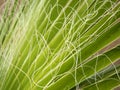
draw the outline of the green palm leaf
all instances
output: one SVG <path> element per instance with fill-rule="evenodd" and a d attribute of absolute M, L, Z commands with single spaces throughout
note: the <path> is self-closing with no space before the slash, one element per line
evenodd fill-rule
<path fill-rule="evenodd" d="M 120 38 L 120 0 L 27 0 L 29 1 L 23 0 L 8 0 L 3 3 L 6 3 L 0 19 L 0 81 L 0 90 L 68 90 L 72 89 L 95 90 L 109 90 L 114 88 L 120 85 L 120 77 L 119 79 L 120 71 L 120 65 L 115 63 L 120 60 L 120 44 L 116 44 L 111 48 L 107 50 L 100 54 L 99 52 L 112 43 Z"/>

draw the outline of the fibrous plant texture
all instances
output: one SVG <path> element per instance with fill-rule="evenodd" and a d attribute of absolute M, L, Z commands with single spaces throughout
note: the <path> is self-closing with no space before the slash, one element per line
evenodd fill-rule
<path fill-rule="evenodd" d="M 109 90 L 114 89 L 120 85 L 120 66 L 119 62 L 120 56 L 120 47 L 118 42 L 120 37 L 120 0 L 5 0 L 1 7 L 0 26 L 0 90 L 82 90 Z M 107 49 L 103 49 L 109 45 L 117 40 L 117 44 Z"/>

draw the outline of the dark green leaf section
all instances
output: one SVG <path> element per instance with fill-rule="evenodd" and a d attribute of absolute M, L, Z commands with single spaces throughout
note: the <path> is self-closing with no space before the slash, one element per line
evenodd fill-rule
<path fill-rule="evenodd" d="M 89 86 L 83 89 L 84 90 L 94 90 L 92 89 L 97 90 L 99 90 L 97 89 L 102 90 L 109 90 L 113 89 L 118 86 L 120 85 L 120 77 L 119 79 L 120 73 L 118 74 L 116 74 L 102 81 L 97 83 L 94 85 Z"/>
<path fill-rule="evenodd" d="M 96 73 L 96 75 L 94 75 L 84 81 L 79 84 L 79 86 L 73 88 L 70 90 L 76 90 L 77 87 L 80 88 L 85 88 L 94 84 L 102 81 L 109 78 L 110 77 L 115 74 L 117 74 L 119 77 L 118 73 L 120 72 L 120 65 L 115 65 L 113 62 L 113 64 L 109 66 L 101 71 Z"/>
<path fill-rule="evenodd" d="M 107 66 L 111 64 L 111 62 L 114 62 L 120 58 L 120 47 L 118 47 L 98 57 L 83 65 L 78 67 L 77 69 L 71 72 L 70 73 L 70 74 L 64 76 L 60 79 L 57 81 L 52 85 L 47 88 L 47 90 L 55 90 L 59 89 L 62 90 L 67 88 L 69 89 L 73 87 L 75 85 L 81 82 L 87 78 L 95 74 L 97 74 L 95 73 L 103 69 Z M 78 82 L 75 82 L 75 78 L 77 81 Z M 115 53 L 117 54 L 112 54 Z"/>

